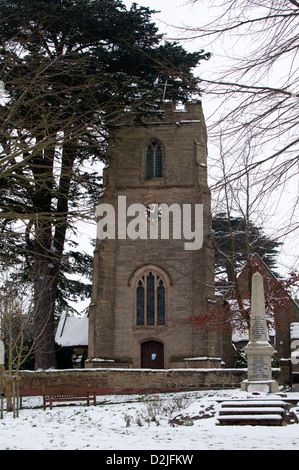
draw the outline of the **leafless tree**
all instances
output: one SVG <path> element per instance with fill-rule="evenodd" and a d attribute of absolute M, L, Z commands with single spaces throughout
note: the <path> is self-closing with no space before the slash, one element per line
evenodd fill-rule
<path fill-rule="evenodd" d="M 279 225 L 275 227 L 276 236 L 282 239 L 285 235 L 294 233 L 298 226 L 298 200 L 297 187 L 299 135 L 299 91 L 298 38 L 299 2 L 295 0 L 258 1 L 254 0 L 223 0 L 219 2 L 208 2 L 210 15 L 214 18 L 208 24 L 200 25 L 200 16 L 197 26 L 185 28 L 185 36 L 192 40 L 200 39 L 206 47 L 213 46 L 215 54 L 209 65 L 216 64 L 210 77 L 202 79 L 206 101 L 214 99 L 217 105 L 209 122 L 210 153 L 213 194 L 217 195 L 222 188 L 229 183 L 236 193 L 239 183 L 250 177 L 251 183 L 250 189 L 252 201 L 262 190 L 264 202 L 268 197 L 268 205 L 265 210 L 273 213 L 278 206 L 283 192 L 290 193 L 287 207 Z M 219 135 L 222 139 L 221 148 L 225 149 L 226 169 L 225 179 L 217 170 L 219 159 Z M 252 158 L 244 166 L 244 153 L 250 146 Z M 225 47 L 225 65 L 218 66 L 217 62 Z M 189 0 L 190 4 L 200 7 L 198 0 Z M 222 48 L 217 58 L 217 47 Z M 259 185 L 252 184 L 258 181 Z"/>
<path fill-rule="evenodd" d="M 28 310 L 27 301 L 18 293 L 16 289 L 12 289 L 6 288 L 6 282 L 1 282 L 0 307 L 0 338 L 3 342 L 4 346 L 6 360 L 5 365 L 1 365 L 0 382 L 0 389 L 6 391 L 6 396 L 7 410 L 13 410 L 15 397 L 12 397 L 12 390 L 15 390 L 15 381 L 19 378 L 18 375 L 19 370 L 33 352 L 32 330 L 33 324 L 33 318 L 30 314 L 30 306 Z"/>

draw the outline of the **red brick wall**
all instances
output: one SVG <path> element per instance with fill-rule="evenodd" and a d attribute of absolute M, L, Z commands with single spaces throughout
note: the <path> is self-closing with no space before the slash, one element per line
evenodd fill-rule
<path fill-rule="evenodd" d="M 86 388 L 90 391 L 95 391 L 97 395 L 115 394 L 150 393 L 159 392 L 182 391 L 213 389 L 220 389 L 239 388 L 242 381 L 247 378 L 247 372 L 243 369 L 178 369 L 168 370 L 124 369 L 71 369 L 69 370 L 32 371 L 24 371 L 20 372 L 20 393 L 23 395 L 41 395 L 45 389 L 62 386 L 78 387 L 82 387 Z M 281 371 L 277 370 L 273 374 L 273 378 L 278 379 L 278 374 L 282 378 L 281 383 L 285 383 Z"/>

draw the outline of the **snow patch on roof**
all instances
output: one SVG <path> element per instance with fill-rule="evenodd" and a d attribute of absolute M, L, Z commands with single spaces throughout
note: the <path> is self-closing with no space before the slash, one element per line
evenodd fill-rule
<path fill-rule="evenodd" d="M 57 329 L 55 337 L 55 341 L 59 346 L 66 347 L 84 346 L 88 346 L 88 333 L 89 319 L 87 316 L 81 317 L 68 317 L 65 313 L 61 315 Z"/>

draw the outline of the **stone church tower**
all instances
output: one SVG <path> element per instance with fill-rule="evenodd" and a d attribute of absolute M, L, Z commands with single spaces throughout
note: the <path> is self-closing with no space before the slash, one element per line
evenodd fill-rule
<path fill-rule="evenodd" d="M 115 140 L 110 146 L 110 165 L 104 172 L 105 191 L 98 208 L 98 236 L 94 259 L 93 290 L 89 321 L 89 347 L 86 367 L 110 366 L 115 367 L 149 368 L 220 367 L 220 343 L 214 331 L 207 328 L 193 328 L 188 321 L 191 315 L 209 312 L 209 303 L 214 297 L 214 256 L 210 236 L 211 224 L 210 193 L 207 183 L 207 139 L 204 118 L 200 102 L 189 102 L 184 109 L 176 109 L 175 104 L 165 102 L 163 108 L 164 118 L 147 120 L 145 125 L 138 125 L 124 121 Z"/>

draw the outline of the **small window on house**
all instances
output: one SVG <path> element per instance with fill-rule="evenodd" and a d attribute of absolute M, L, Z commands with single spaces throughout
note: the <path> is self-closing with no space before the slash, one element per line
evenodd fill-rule
<path fill-rule="evenodd" d="M 152 142 L 147 148 L 146 153 L 146 178 L 161 177 L 162 177 L 162 169 L 163 151 L 161 145 L 156 142 Z"/>
<path fill-rule="evenodd" d="M 143 275 L 139 280 L 137 286 L 137 293 L 136 297 L 137 301 L 137 325 L 142 326 L 150 326 L 165 325 L 165 289 L 164 282 L 158 274 L 151 271 Z"/>

